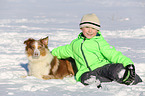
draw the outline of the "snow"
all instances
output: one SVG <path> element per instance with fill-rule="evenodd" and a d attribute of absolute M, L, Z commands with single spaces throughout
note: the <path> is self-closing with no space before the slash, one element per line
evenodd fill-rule
<path fill-rule="evenodd" d="M 65 78 L 62 80 L 41 80 L 34 77 L 30 76 L 23 78 L 22 77 L 27 74 L 28 68 L 27 70 L 28 61 L 24 52 L 25 46 L 23 43 L 26 39 L 31 38 L 37 39 L 44 38 L 49 35 L 49 43 L 48 45 L 50 50 L 57 47 L 62 45 L 69 44 L 71 40 L 75 39 L 80 32 L 79 27 L 79 23 L 81 18 L 84 14 L 91 13 L 95 13 L 100 19 L 102 27 L 101 31 L 105 39 L 119 51 L 121 51 L 123 54 L 132 59 L 135 64 L 137 74 L 145 81 L 145 32 L 145 12 L 144 14 L 145 6 L 145 0 L 122 0 L 118 1 L 114 0 L 52 0 L 54 1 L 48 0 L 1 0 L 0 3 L 0 42 L 0 88 L 0 92 L 1 96 L 64 96 L 113 96 L 145 96 L 145 83 L 143 82 L 137 85 L 133 86 L 127 86 L 119 84 L 115 82 L 106 83 L 102 83 L 103 88 L 98 89 L 93 85 L 89 86 L 85 86 L 80 83 L 75 81 L 73 77 L 69 78 Z"/>

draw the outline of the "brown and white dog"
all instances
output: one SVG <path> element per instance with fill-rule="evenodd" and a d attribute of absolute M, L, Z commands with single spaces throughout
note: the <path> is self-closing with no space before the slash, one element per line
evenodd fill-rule
<path fill-rule="evenodd" d="M 25 52 L 26 52 L 27 57 L 29 61 L 28 67 L 29 71 L 28 75 L 30 76 L 34 76 L 40 79 L 45 79 L 43 80 L 52 79 L 62 79 L 67 76 L 73 76 L 74 74 L 74 73 L 71 63 L 67 60 L 61 60 L 57 59 L 57 57 L 52 55 L 49 50 L 47 44 L 48 46 L 48 37 L 44 38 L 39 40 L 37 40 L 30 38 L 28 40 L 24 41 L 24 44 L 26 44 Z"/>

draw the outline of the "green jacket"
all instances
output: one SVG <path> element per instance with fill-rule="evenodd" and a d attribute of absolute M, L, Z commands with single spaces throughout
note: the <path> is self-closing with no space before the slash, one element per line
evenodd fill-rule
<path fill-rule="evenodd" d="M 116 51 L 116 49 L 112 46 L 110 46 L 102 36 L 100 32 L 98 32 L 97 36 L 92 37 L 94 38 L 89 39 L 84 37 L 82 33 L 79 34 L 78 38 L 74 39 L 71 43 L 64 46 L 61 46 L 52 50 L 52 55 L 56 56 L 60 59 L 63 59 L 71 57 L 75 60 L 78 70 L 78 72 L 76 74 L 76 80 L 79 81 L 82 74 L 86 72 L 95 70 L 95 69 L 103 66 L 109 63 L 121 63 L 125 66 L 124 67 L 128 65 L 129 64 L 133 64 L 133 62 L 128 58 L 121 53 L 122 52 Z"/>

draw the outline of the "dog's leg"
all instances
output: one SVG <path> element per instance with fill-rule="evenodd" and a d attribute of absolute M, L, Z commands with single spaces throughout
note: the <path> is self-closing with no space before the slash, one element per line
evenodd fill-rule
<path fill-rule="evenodd" d="M 32 74 L 30 65 L 28 65 L 28 76 L 31 76 Z"/>
<path fill-rule="evenodd" d="M 19 77 L 22 78 L 26 78 L 27 76 L 31 76 L 32 74 L 31 69 L 29 64 L 28 66 L 28 70 L 27 75 L 23 75 Z"/>
<path fill-rule="evenodd" d="M 69 75 L 73 76 L 74 74 L 74 73 L 71 63 L 67 60 L 66 59 L 66 63 L 69 73 Z"/>
<path fill-rule="evenodd" d="M 45 80 L 51 79 L 55 79 L 56 78 L 52 75 L 44 75 L 41 77 Z"/>
<path fill-rule="evenodd" d="M 22 75 L 22 76 L 19 77 L 21 78 L 26 78 L 27 76 L 26 75 Z"/>

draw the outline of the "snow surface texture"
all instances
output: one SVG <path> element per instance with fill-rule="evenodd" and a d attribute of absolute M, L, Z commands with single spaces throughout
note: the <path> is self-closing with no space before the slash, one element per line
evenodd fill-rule
<path fill-rule="evenodd" d="M 100 19 L 102 27 L 101 31 L 104 37 L 111 45 L 115 46 L 117 50 L 122 52 L 123 54 L 132 59 L 135 64 L 137 74 L 145 81 L 145 22 L 145 1 L 143 0 L 94 0 L 1 0 L 0 3 L 0 66 L 0 95 L 3 96 L 145 96 L 145 83 L 143 82 L 137 85 L 133 86 L 127 86 L 119 84 L 115 82 L 107 83 L 102 83 L 102 89 L 98 89 L 93 85 L 86 87 L 80 83 L 75 81 L 73 77 L 71 78 L 66 78 L 62 80 L 40 80 L 34 77 L 30 76 L 25 78 L 20 77 L 27 74 L 28 68 L 27 70 L 28 61 L 25 55 L 25 45 L 23 44 L 24 40 L 30 38 L 39 39 L 44 37 L 49 36 L 49 43 L 48 45 L 50 50 L 56 47 L 68 44 L 74 39 L 75 39 L 80 32 L 79 27 L 79 23 L 81 18 L 84 14 L 91 13 L 95 13 Z"/>

